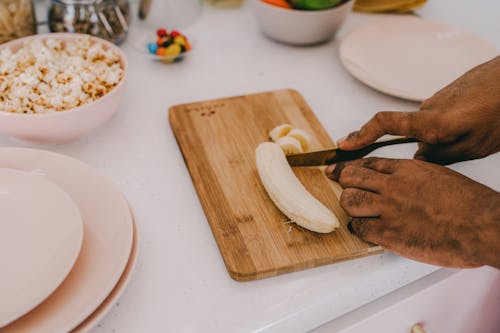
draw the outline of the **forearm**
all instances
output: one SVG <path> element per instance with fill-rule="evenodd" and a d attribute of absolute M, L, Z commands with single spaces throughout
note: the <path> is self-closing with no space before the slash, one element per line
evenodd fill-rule
<path fill-rule="evenodd" d="M 491 266 L 500 269 L 500 193 L 493 191 L 494 193 L 485 200 L 483 213 L 479 217 L 479 225 L 481 226 L 478 237 L 480 241 L 480 246 L 479 246 L 476 254 L 479 258 L 479 264 Z"/>

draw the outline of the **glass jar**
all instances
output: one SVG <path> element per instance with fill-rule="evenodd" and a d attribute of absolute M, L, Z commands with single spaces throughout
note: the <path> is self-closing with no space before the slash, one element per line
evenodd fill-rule
<path fill-rule="evenodd" d="M 30 0 L 0 0 L 0 44 L 17 38 L 35 34 L 37 33 L 37 27 L 35 13 L 32 1 Z"/>
<path fill-rule="evenodd" d="M 128 0 L 51 0 L 48 17 L 49 28 L 51 32 L 72 32 L 88 34 L 112 41 L 114 43 L 119 44 L 123 42 L 127 36 L 130 19 L 130 6 Z"/>
<path fill-rule="evenodd" d="M 197 21 L 202 11 L 202 4 L 201 0 L 140 0 L 139 5 L 139 27 L 149 29 L 147 30 L 160 28 L 175 29 L 182 29 Z"/>

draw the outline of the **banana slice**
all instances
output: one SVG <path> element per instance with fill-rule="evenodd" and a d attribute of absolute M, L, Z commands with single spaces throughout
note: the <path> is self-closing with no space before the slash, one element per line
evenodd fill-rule
<path fill-rule="evenodd" d="M 326 207 L 311 194 L 307 190 L 295 175 L 287 161 L 284 153 L 280 146 L 275 143 L 266 142 L 259 145 L 256 150 L 256 160 L 257 170 L 262 183 L 272 201 L 291 221 L 309 230 L 320 233 L 329 233 L 339 226 L 339 221 L 335 214 Z"/>
<path fill-rule="evenodd" d="M 294 128 L 292 125 L 288 124 L 282 124 L 272 129 L 269 133 L 270 138 L 275 142 L 277 142 L 280 138 L 285 136 Z"/>
<path fill-rule="evenodd" d="M 285 154 L 286 155 L 294 154 L 298 154 L 303 152 L 301 143 L 296 139 L 292 137 L 284 136 L 277 140 L 277 142 L 276 142 L 281 148 Z"/>
<path fill-rule="evenodd" d="M 311 139 L 309 133 L 301 129 L 295 128 L 294 128 L 285 136 L 290 137 L 297 139 L 300 143 L 302 147 L 303 152 L 305 152 L 309 151 L 309 147 L 311 142 Z"/>

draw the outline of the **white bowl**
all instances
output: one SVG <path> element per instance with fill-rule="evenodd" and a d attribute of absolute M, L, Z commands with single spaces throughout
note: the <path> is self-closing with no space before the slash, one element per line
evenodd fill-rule
<path fill-rule="evenodd" d="M 123 70 L 123 76 L 121 81 L 108 93 L 102 97 L 94 101 L 76 108 L 70 109 L 64 111 L 42 114 L 19 114 L 0 110 L 0 132 L 21 140 L 37 143 L 64 143 L 77 139 L 84 134 L 90 132 L 110 119 L 116 111 L 121 101 L 125 86 L 128 71 L 128 67 L 126 58 L 122 51 L 115 45 L 97 37 L 89 36 L 92 42 L 103 44 L 105 48 L 110 48 L 114 49 L 121 59 L 121 63 Z M 0 50 L 7 47 L 13 50 L 17 50 L 21 48 L 25 42 L 37 39 L 55 39 L 70 40 L 81 37 L 86 35 L 71 33 L 50 33 L 31 36 L 11 41 L 0 46 Z"/>
<path fill-rule="evenodd" d="M 254 15 L 263 33 L 275 40 L 289 44 L 300 45 L 307 45 L 320 43 L 328 40 L 333 37 L 345 20 L 347 13 L 351 11 L 354 1 L 350 0 L 342 4 L 331 9 L 321 10 L 303 10 L 287 9 L 279 7 L 257 0 L 250 0 L 250 4 Z"/>

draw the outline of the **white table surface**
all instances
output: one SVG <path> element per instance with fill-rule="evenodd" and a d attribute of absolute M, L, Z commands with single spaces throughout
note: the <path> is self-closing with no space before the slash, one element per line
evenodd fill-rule
<path fill-rule="evenodd" d="M 93 166 L 111 178 L 128 198 L 138 225 L 139 261 L 131 283 L 119 302 L 93 332 L 301 332 L 309 330 L 435 271 L 437 267 L 422 264 L 387 253 L 252 282 L 235 282 L 228 275 L 167 120 L 167 109 L 175 104 L 283 88 L 294 88 L 301 92 L 332 137 L 337 138 L 357 128 L 378 110 L 416 110 L 419 105 L 378 93 L 355 80 L 343 69 L 337 56 L 339 39 L 356 26 L 381 17 L 377 15 L 351 14 L 337 39 L 320 46 L 299 48 L 278 44 L 264 37 L 259 31 L 247 7 L 234 10 L 217 10 L 206 8 L 197 23 L 186 30 L 196 43 L 194 51 L 182 63 L 166 65 L 145 59 L 132 48 L 133 33 L 123 47 L 130 63 L 130 76 L 125 98 L 117 114 L 107 125 L 75 142 L 63 145 L 31 145 L 0 137 L 0 146 L 32 147 L 54 151 L 75 157 Z M 477 33 L 500 47 L 500 3 L 496 1 L 433 0 L 419 12 L 423 17 L 448 22 Z M 453 168 L 498 190 L 500 186 L 498 171 L 500 158 L 498 154 L 486 159 L 457 164 Z M 414 145 L 391 148 L 391 154 L 378 154 L 390 157 L 410 157 L 415 149 Z"/>

